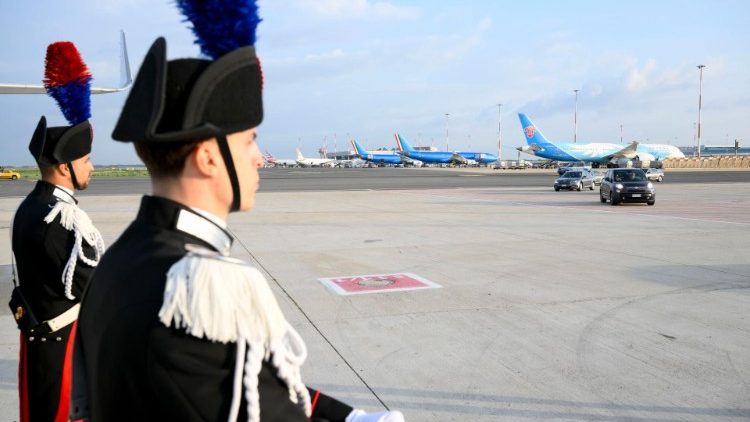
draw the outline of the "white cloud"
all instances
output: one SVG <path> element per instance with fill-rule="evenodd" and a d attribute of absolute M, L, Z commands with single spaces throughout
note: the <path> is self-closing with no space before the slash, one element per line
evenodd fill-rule
<path fill-rule="evenodd" d="M 379 1 L 371 2 L 367 0 L 297 0 L 298 7 L 313 13 L 319 16 L 331 18 L 354 18 L 367 17 L 382 18 L 405 19 L 416 19 L 419 15 L 419 9 L 413 7 L 403 6 L 397 6 L 385 1 Z"/>
<path fill-rule="evenodd" d="M 650 82 L 652 82 L 651 78 L 657 62 L 653 59 L 649 59 L 641 69 L 637 68 L 631 69 L 629 72 L 626 83 L 626 88 L 628 92 L 639 92 L 649 87 Z"/>

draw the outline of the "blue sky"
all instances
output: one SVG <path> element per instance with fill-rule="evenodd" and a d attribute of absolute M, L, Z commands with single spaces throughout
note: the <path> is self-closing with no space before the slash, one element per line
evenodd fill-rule
<path fill-rule="evenodd" d="M 368 148 L 394 147 L 393 132 L 398 131 L 414 143 L 446 147 L 446 112 L 449 116 L 449 149 L 497 151 L 498 121 L 501 117 L 505 158 L 516 158 L 515 147 L 524 143 L 516 113 L 525 111 L 550 140 L 573 140 L 574 89 L 578 89 L 578 141 L 619 142 L 621 123 L 625 140 L 692 145 L 698 98 L 698 64 L 704 64 L 702 130 L 703 143 L 718 145 L 738 139 L 750 145 L 750 2 L 744 1 L 531 1 L 267 0 L 259 2 L 262 18 L 257 47 L 265 72 L 265 120 L 259 130 L 261 148 L 280 158 L 292 157 L 296 145 L 311 157 L 326 142 L 329 150 L 345 147 L 347 138 L 354 137 Z M 114 86 L 119 82 L 118 29 L 125 29 L 134 75 L 150 43 L 158 36 L 167 37 L 169 58 L 200 56 L 192 34 L 171 2 L 155 0 L 74 0 L 63 2 L 41 1 L 4 3 L 0 11 L 0 83 L 41 83 L 46 45 L 61 39 L 75 42 L 92 72 L 97 86 Z M 39 95 L 0 95 L 0 165 L 28 165 L 34 163 L 26 147 L 40 115 L 44 114 L 53 126 L 65 123 L 52 98 Z M 95 131 L 93 161 L 100 165 L 139 163 L 131 145 L 111 141 L 111 133 L 126 94 L 92 96 L 92 121 Z M 499 117 L 497 103 L 503 104 Z"/>

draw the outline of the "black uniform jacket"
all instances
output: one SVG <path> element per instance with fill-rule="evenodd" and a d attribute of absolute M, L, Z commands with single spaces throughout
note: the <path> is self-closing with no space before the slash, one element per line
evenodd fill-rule
<path fill-rule="evenodd" d="M 66 229 L 60 224 L 60 214 L 50 223 L 43 221 L 58 201 L 77 202 L 70 194 L 48 182 L 39 181 L 31 193 L 22 201 L 15 215 L 13 225 L 12 247 L 15 259 L 19 285 L 33 314 L 40 323 L 58 316 L 76 304 L 78 300 L 70 300 L 65 297 L 62 273 L 74 246 L 74 232 Z M 52 333 L 26 333 L 21 336 L 21 354 L 19 364 L 19 379 L 20 409 L 23 421 L 53 421 L 62 401 L 68 396 L 61 396 L 62 376 L 68 348 L 67 344 L 73 323 Z M 74 273 L 72 292 L 79 299 L 94 269 L 79 260 Z M 94 248 L 83 242 L 83 251 L 87 257 L 95 257 Z"/>
<path fill-rule="evenodd" d="M 231 236 L 202 216 L 195 230 L 177 230 L 178 215 L 183 210 L 199 215 L 177 203 L 163 198 L 146 196 L 134 221 L 104 255 L 98 266 L 83 300 L 78 327 L 76 364 L 84 362 L 88 399 L 89 417 L 92 422 L 131 421 L 222 421 L 227 419 L 233 394 L 232 386 L 237 347 L 235 343 L 222 344 L 194 337 L 181 330 L 164 326 L 157 316 L 162 304 L 167 271 L 185 255 L 187 244 L 197 245 L 219 251 L 231 245 Z M 289 400 L 287 387 L 275 374 L 274 368 L 264 362 L 259 378 L 261 421 L 308 421 L 301 409 Z M 246 420 L 246 404 L 243 398 L 240 408 L 240 420 Z M 74 377 L 81 377 L 77 367 Z"/>
<path fill-rule="evenodd" d="M 50 223 L 46 223 L 44 219 L 52 209 L 57 201 L 64 200 L 68 202 L 78 203 L 75 199 L 63 190 L 48 182 L 38 181 L 34 189 L 19 206 L 14 218 L 12 246 L 16 262 L 19 284 L 36 318 L 41 322 L 55 317 L 67 310 L 79 301 L 67 299 L 64 294 L 64 285 L 62 279 L 62 272 L 70 256 L 74 243 L 74 232 L 66 230 L 60 223 L 60 214 Z M 94 268 L 79 260 L 74 274 L 72 292 L 76 298 L 80 298 Z M 83 241 L 83 251 L 87 257 L 95 257 L 95 249 Z"/>

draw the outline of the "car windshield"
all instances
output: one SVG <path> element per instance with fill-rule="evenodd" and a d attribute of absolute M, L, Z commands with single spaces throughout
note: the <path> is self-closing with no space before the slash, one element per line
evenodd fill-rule
<path fill-rule="evenodd" d="M 561 177 L 566 178 L 580 178 L 581 176 L 581 172 L 575 171 L 571 171 L 567 172 Z"/>
<path fill-rule="evenodd" d="M 646 180 L 644 172 L 640 170 L 634 170 L 630 171 L 623 171 L 615 172 L 614 176 L 615 182 L 620 182 L 645 181 Z"/>

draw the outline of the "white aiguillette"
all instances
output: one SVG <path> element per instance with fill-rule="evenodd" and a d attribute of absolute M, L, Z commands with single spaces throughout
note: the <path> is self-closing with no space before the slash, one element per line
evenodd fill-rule
<path fill-rule="evenodd" d="M 247 263 L 195 245 L 186 245 L 188 253 L 171 267 L 167 274 L 163 303 L 158 316 L 165 326 L 184 330 L 192 336 L 222 343 L 237 342 L 238 348 L 232 408 L 233 413 L 238 409 L 244 383 L 249 421 L 259 421 L 258 375 L 265 360 L 274 366 L 278 375 L 288 386 L 290 399 L 301 406 L 308 416 L 311 412 L 309 393 L 301 379 L 300 368 L 307 356 L 306 346 L 297 332 L 286 320 L 264 276 L 255 268 Z"/>

